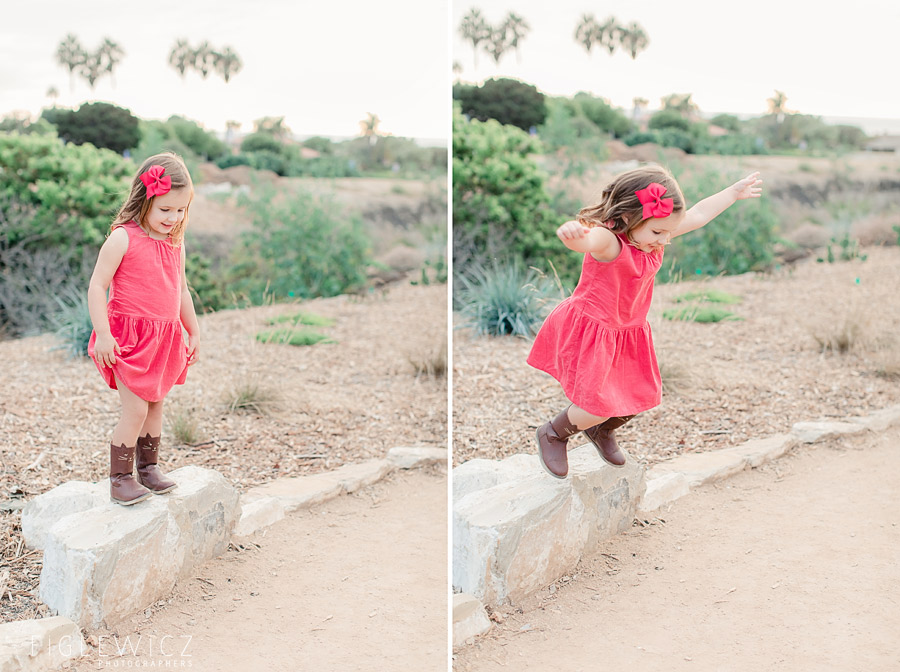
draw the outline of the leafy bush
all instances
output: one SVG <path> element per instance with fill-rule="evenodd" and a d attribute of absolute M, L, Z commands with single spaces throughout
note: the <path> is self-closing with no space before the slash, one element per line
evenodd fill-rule
<path fill-rule="evenodd" d="M 338 295 L 363 285 L 370 258 L 370 242 L 359 219 L 340 212 L 333 202 L 316 198 L 301 190 L 277 192 L 271 185 L 260 188 L 253 196 L 242 195 L 238 203 L 253 215 L 252 231 L 243 234 L 228 284 L 230 290 L 245 297 L 254 304 L 262 304 L 265 295 L 277 300 Z"/>
<path fill-rule="evenodd" d="M 235 155 L 229 155 L 221 157 L 215 162 L 218 167 L 222 169 L 230 168 L 230 167 L 243 165 L 252 166 L 253 161 L 251 156 L 246 154 L 237 154 Z"/>
<path fill-rule="evenodd" d="M 310 326 L 332 326 L 336 323 L 333 319 L 306 312 L 280 315 L 270 319 L 266 322 L 271 325 L 287 323 L 294 325 L 300 324 Z"/>
<path fill-rule="evenodd" d="M 546 313 L 547 302 L 553 291 L 551 283 L 533 269 L 525 269 L 518 260 L 506 263 L 494 262 L 487 268 L 478 267 L 470 268 L 466 274 L 460 276 L 461 289 L 458 296 L 461 313 L 467 325 L 480 335 L 511 335 L 527 337 L 534 336 Z"/>
<path fill-rule="evenodd" d="M 277 155 L 281 155 L 283 146 L 283 142 L 269 133 L 261 132 L 256 132 L 245 137 L 241 143 L 241 152 L 245 153 L 258 152 L 270 152 Z"/>
<path fill-rule="evenodd" d="M 90 338 L 93 331 L 93 327 L 89 311 L 86 291 L 78 291 L 71 286 L 58 296 L 54 295 L 59 306 L 59 312 L 52 318 L 57 328 L 56 334 L 62 344 L 61 348 L 65 350 L 73 357 L 87 357 Z"/>
<path fill-rule="evenodd" d="M 704 227 L 674 239 L 672 245 L 667 248 L 662 268 L 659 273 L 660 281 L 668 281 L 686 276 L 703 275 L 736 274 L 767 269 L 772 265 L 774 258 L 774 246 L 776 238 L 777 217 L 769 199 L 764 195 L 761 199 L 736 203 Z M 729 176 L 710 170 L 681 185 L 689 205 L 695 203 L 735 182 L 740 177 L 733 175 Z"/>
<path fill-rule="evenodd" d="M 495 257 L 515 257 L 526 263 L 549 271 L 552 263 L 568 281 L 577 273 L 578 258 L 558 242 L 555 233 L 558 216 L 551 208 L 542 173 L 528 155 L 541 149 L 538 141 L 515 127 L 502 125 L 496 121 L 467 121 L 457 109 L 454 114 L 453 139 L 453 266 L 458 273 L 465 273 L 470 265 L 481 265 Z"/>
<path fill-rule="evenodd" d="M 686 133 L 690 130 L 691 125 L 690 121 L 683 116 L 677 111 L 669 109 L 664 109 L 652 115 L 648 123 L 648 128 L 652 130 L 674 129 L 682 131 Z"/>
<path fill-rule="evenodd" d="M 206 160 L 213 161 L 228 154 L 229 150 L 226 144 L 220 140 L 212 133 L 203 128 L 195 122 L 178 116 L 171 116 L 165 124 L 171 129 L 175 137 L 191 150 L 193 154 Z"/>
<path fill-rule="evenodd" d="M 111 151 L 86 145 L 63 144 L 51 136 L 21 136 L 0 134 L 0 202 L 10 205 L 17 203 L 31 211 L 29 217 L 8 221 L 5 233 L 11 245 L 28 238 L 28 249 L 58 246 L 76 249 L 85 244 L 98 247 L 103 241 L 111 221 L 128 192 L 133 164 Z"/>
<path fill-rule="evenodd" d="M 595 97 L 583 92 L 578 92 L 571 100 L 574 116 L 583 116 L 594 124 L 599 130 L 613 135 L 620 138 L 630 133 L 634 127 L 632 121 L 620 110 L 609 105 L 604 99 Z"/>
<path fill-rule="evenodd" d="M 136 147 L 140 140 L 139 121 L 129 110 L 106 103 L 97 102 L 83 104 L 75 111 L 60 108 L 44 109 L 42 116 L 56 126 L 59 137 L 78 146 L 89 142 L 98 148 L 107 148 L 118 153 Z"/>
<path fill-rule="evenodd" d="M 500 123 L 516 126 L 526 131 L 543 123 L 546 117 L 546 109 L 544 95 L 534 86 L 515 79 L 503 78 L 487 79 L 481 86 L 455 84 L 453 88 L 453 98 L 459 101 L 461 110 L 468 117 L 482 121 L 493 119 Z"/>
<path fill-rule="evenodd" d="M 693 291 L 680 295 L 675 298 L 675 303 L 692 302 L 702 302 L 717 303 L 729 305 L 740 303 L 741 297 L 719 290 L 711 289 L 709 290 L 701 290 Z"/>

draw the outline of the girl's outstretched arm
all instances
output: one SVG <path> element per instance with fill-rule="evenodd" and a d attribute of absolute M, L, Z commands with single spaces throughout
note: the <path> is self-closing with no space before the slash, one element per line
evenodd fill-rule
<path fill-rule="evenodd" d="M 673 237 L 701 228 L 737 201 L 750 198 L 757 198 L 761 196 L 762 183 L 758 171 L 751 174 L 727 188 L 713 195 L 702 200 L 689 209 L 677 229 L 672 233 Z"/>
<path fill-rule="evenodd" d="M 120 348 L 111 333 L 107 312 L 107 289 L 127 250 L 129 240 L 127 231 L 120 227 L 113 230 L 101 247 L 96 264 L 91 277 L 87 294 L 89 314 L 96 336 L 94 348 L 94 358 L 101 366 L 113 366 L 116 362 L 115 352 L 120 352 Z"/>
<path fill-rule="evenodd" d="M 566 247 L 574 251 L 582 253 L 589 253 L 600 261 L 609 261 L 615 258 L 620 250 L 620 244 L 614 233 L 600 225 L 592 228 L 584 226 L 580 221 L 569 221 L 560 226 L 556 233 Z"/>
<path fill-rule="evenodd" d="M 199 356 L 199 325 L 185 273 L 186 259 L 185 245 L 182 242 L 181 249 L 182 283 L 181 296 L 180 319 L 186 330 L 188 335 L 188 364 L 190 365 L 196 362 Z"/>

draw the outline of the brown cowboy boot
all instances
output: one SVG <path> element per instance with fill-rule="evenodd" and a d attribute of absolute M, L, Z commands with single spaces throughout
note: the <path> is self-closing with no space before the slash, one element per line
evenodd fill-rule
<path fill-rule="evenodd" d="M 561 479 L 565 478 L 568 472 L 567 451 L 567 439 L 580 430 L 569 420 L 567 408 L 555 418 L 537 429 L 536 435 L 539 451 L 539 457 L 542 465 L 551 476 Z"/>
<path fill-rule="evenodd" d="M 157 465 L 158 449 L 161 437 L 151 437 L 149 431 L 146 436 L 137 438 L 137 481 L 147 488 L 154 494 L 162 494 L 173 490 L 177 484 L 172 480 L 167 478 Z"/>
<path fill-rule="evenodd" d="M 151 496 L 151 492 L 138 483 L 134 478 L 132 473 L 134 464 L 135 447 L 127 447 L 124 443 L 119 446 L 110 443 L 110 495 L 112 501 L 127 506 L 145 500 Z"/>
<path fill-rule="evenodd" d="M 603 460 L 615 467 L 624 467 L 626 462 L 626 457 L 619 447 L 614 436 L 614 430 L 624 425 L 635 416 L 610 417 L 604 422 L 582 431 L 595 447 Z"/>

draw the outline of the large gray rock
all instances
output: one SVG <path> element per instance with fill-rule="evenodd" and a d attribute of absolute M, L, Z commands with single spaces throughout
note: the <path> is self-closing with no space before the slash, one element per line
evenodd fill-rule
<path fill-rule="evenodd" d="M 80 657 L 86 653 L 86 646 L 79 628 L 72 620 L 60 616 L 12 622 L 0 624 L 0 672 L 41 672 L 58 669 L 66 662 Z"/>
<path fill-rule="evenodd" d="M 536 454 L 523 454 L 514 455 L 502 460 L 491 460 L 479 458 L 470 460 L 454 468 L 452 483 L 453 492 L 452 497 L 454 502 L 477 490 L 483 490 L 504 483 L 518 480 L 535 475 L 542 469 L 540 465 Z"/>
<path fill-rule="evenodd" d="M 531 465 L 526 475 L 488 487 L 479 487 L 453 503 L 453 586 L 487 604 L 495 605 L 507 600 L 516 601 L 536 591 L 572 570 L 584 553 L 592 551 L 598 542 L 630 526 L 644 488 L 643 471 L 630 457 L 625 467 L 617 470 L 601 460 L 592 446 L 586 445 L 569 452 L 570 472 L 566 480 L 553 479 L 543 471 L 534 455 L 527 456 Z M 481 465 L 469 475 L 480 483 L 490 482 L 492 472 L 501 477 L 519 472 L 527 462 L 517 455 L 514 464 L 492 470 Z"/>
<path fill-rule="evenodd" d="M 106 504 L 109 500 L 109 486 L 108 480 L 92 483 L 81 481 L 68 481 L 28 501 L 22 511 L 22 530 L 26 546 L 31 549 L 43 549 L 46 536 L 50 528 L 65 516 L 86 511 L 92 508 Z"/>
<path fill-rule="evenodd" d="M 169 594 L 178 578 L 187 575 L 193 567 L 224 552 L 240 514 L 239 494 L 218 472 L 190 465 L 169 473 L 179 487 L 170 493 L 127 507 L 108 502 L 101 506 L 63 517 L 47 532 L 40 584 L 40 597 L 51 609 L 83 626 L 112 625 L 128 615 Z"/>

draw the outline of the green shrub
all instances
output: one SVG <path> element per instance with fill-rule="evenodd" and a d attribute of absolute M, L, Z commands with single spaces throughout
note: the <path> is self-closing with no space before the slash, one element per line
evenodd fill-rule
<path fill-rule="evenodd" d="M 660 280 L 665 281 L 698 275 L 738 274 L 769 269 L 773 263 L 777 218 L 768 196 L 736 203 L 702 228 L 674 239 L 672 245 L 667 248 L 662 268 L 659 273 Z M 692 204 L 734 183 L 740 176 L 729 176 L 710 170 L 705 173 L 681 184 L 688 203 Z"/>
<path fill-rule="evenodd" d="M 690 130 L 691 122 L 675 110 L 665 109 L 652 115 L 648 123 L 648 128 L 652 130 L 674 129 L 682 131 L 686 133 Z"/>
<path fill-rule="evenodd" d="M 699 290 L 686 293 L 675 298 L 675 303 L 690 302 L 705 302 L 725 304 L 736 304 L 741 302 L 741 297 L 719 290 L 712 289 L 708 290 Z"/>
<path fill-rule="evenodd" d="M 551 283 L 533 269 L 526 269 L 516 260 L 507 263 L 495 262 L 486 268 L 470 268 L 467 274 L 459 276 L 461 288 L 458 294 L 460 309 L 466 324 L 478 335 L 509 335 L 532 337 L 536 332 L 546 313 L 546 307 L 553 290 Z"/>
<path fill-rule="evenodd" d="M 333 326 L 336 322 L 331 318 L 329 318 L 310 313 L 302 312 L 281 315 L 267 320 L 267 324 L 274 325 L 288 323 L 292 325 L 300 324 L 310 326 Z"/>
<path fill-rule="evenodd" d="M 270 330 L 257 333 L 256 340 L 265 343 L 284 344 L 296 346 L 305 346 L 314 345 L 318 343 L 334 343 L 336 342 L 328 336 L 310 329 L 302 329 L 284 328 L 282 329 Z"/>
<path fill-rule="evenodd" d="M 366 272 L 371 256 L 371 244 L 359 219 L 345 214 L 332 201 L 319 198 L 299 189 L 277 191 L 272 185 L 260 187 L 252 196 L 242 194 L 238 204 L 253 215 L 252 230 L 243 234 L 234 259 L 227 286 L 231 292 L 244 296 L 253 304 L 261 304 L 266 296 L 279 300 L 333 296 L 361 287 L 366 282 Z"/>
<path fill-rule="evenodd" d="M 262 132 L 258 132 L 247 135 L 241 142 L 241 152 L 246 153 L 265 151 L 280 155 L 282 152 L 283 145 L 282 141 L 272 135 L 273 134 Z"/>
<path fill-rule="evenodd" d="M 206 130 L 195 122 L 178 116 L 171 116 L 165 124 L 172 129 L 174 136 L 192 151 L 197 156 L 209 161 L 213 161 L 230 153 L 227 145 L 212 133 Z"/>
<path fill-rule="evenodd" d="M 98 148 L 106 148 L 118 153 L 136 147 L 140 140 L 139 121 L 129 110 L 102 102 L 84 103 L 76 111 L 59 108 L 43 111 L 42 116 L 56 126 L 59 137 L 77 145 L 89 143 Z"/>
<path fill-rule="evenodd" d="M 456 83 L 453 88 L 453 99 L 459 101 L 462 113 L 473 119 L 484 121 L 492 118 L 500 123 L 515 126 L 526 131 L 543 123 L 546 117 L 546 110 L 544 94 L 540 93 L 535 86 L 511 78 L 494 78 L 486 80 L 480 87 Z"/>
<path fill-rule="evenodd" d="M 80 291 L 71 286 L 54 297 L 59 305 L 59 312 L 53 317 L 53 321 L 56 326 L 56 334 L 61 343 L 60 348 L 65 350 L 72 357 L 88 357 L 88 347 L 93 328 L 88 306 L 86 291 Z"/>
<path fill-rule="evenodd" d="M 663 317 L 668 320 L 687 321 L 702 323 L 713 323 L 725 320 L 740 320 L 742 319 L 731 312 L 717 306 L 697 305 L 680 308 L 671 309 L 663 311 Z"/>
<path fill-rule="evenodd" d="M 543 174 L 528 154 L 541 150 L 538 141 L 515 127 L 502 125 L 495 121 L 467 121 L 457 109 L 454 114 L 453 137 L 453 266 L 456 272 L 465 274 L 470 266 L 482 265 L 496 257 L 515 257 L 548 273 L 552 263 L 566 282 L 576 280 L 580 256 L 572 253 L 560 243 L 554 233 L 561 219 L 552 209 Z"/>

